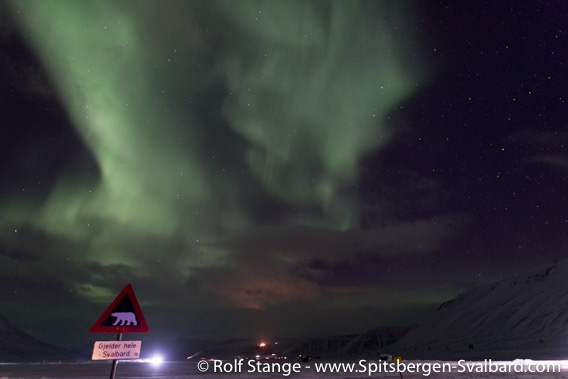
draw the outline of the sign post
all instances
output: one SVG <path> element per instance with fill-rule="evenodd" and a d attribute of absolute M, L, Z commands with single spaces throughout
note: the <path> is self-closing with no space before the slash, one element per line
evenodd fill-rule
<path fill-rule="evenodd" d="M 117 359 L 114 359 L 112 364 L 111 371 L 109 379 L 115 379 L 115 374 L 118 361 Z M 117 341 L 121 341 L 122 339 L 122 333 L 118 333 L 117 337 Z"/>
<path fill-rule="evenodd" d="M 117 342 L 107 341 L 97 341 L 94 346 L 92 360 L 107 359 L 113 359 L 113 361 L 110 375 L 110 379 L 114 379 L 117 365 L 119 359 L 137 359 L 140 355 L 140 351 L 141 341 L 122 341 L 122 333 L 148 333 L 149 329 L 130 283 L 125 287 L 90 329 L 90 333 L 117 333 Z"/>

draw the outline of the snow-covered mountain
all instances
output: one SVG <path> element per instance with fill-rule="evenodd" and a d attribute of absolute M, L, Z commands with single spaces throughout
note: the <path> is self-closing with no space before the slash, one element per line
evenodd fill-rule
<path fill-rule="evenodd" d="M 469 359 L 512 359 L 519 358 L 562 359 L 568 357 L 568 259 L 562 259 L 551 264 L 534 269 L 525 274 L 490 285 L 466 291 L 454 299 L 441 305 L 432 318 L 411 330 L 395 344 L 389 346 L 385 351 L 408 358 Z"/>
<path fill-rule="evenodd" d="M 334 358 L 332 357 L 367 356 L 376 355 L 378 351 L 395 342 L 408 332 L 409 327 L 382 327 L 373 329 L 358 335 L 346 335 L 307 339 L 300 342 L 284 353 L 284 355 L 292 357 L 303 355 L 304 356 Z"/>
<path fill-rule="evenodd" d="M 338 356 L 354 356 L 361 357 L 371 355 L 376 355 L 382 353 L 385 348 L 402 338 L 410 329 L 410 327 L 402 326 L 394 327 L 384 327 L 372 329 L 357 336 L 337 353 Z"/>
<path fill-rule="evenodd" d="M 356 335 L 340 335 L 338 336 L 330 336 L 318 338 L 309 338 L 302 341 L 285 351 L 283 355 L 291 357 L 305 356 L 318 357 L 325 357 L 338 352 L 344 348 L 358 336 Z"/>
<path fill-rule="evenodd" d="M 4 317 L 0 314 L 0 362 L 20 362 L 25 361 L 29 362 L 36 361 L 69 361 L 78 359 L 75 353 L 68 350 L 44 343 L 12 327 Z"/>

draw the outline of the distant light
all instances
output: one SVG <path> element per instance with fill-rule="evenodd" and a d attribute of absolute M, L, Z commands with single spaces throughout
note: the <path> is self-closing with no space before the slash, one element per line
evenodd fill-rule
<path fill-rule="evenodd" d="M 159 355 L 155 355 L 149 360 L 153 367 L 158 367 L 162 364 L 163 360 L 163 357 Z"/>
<path fill-rule="evenodd" d="M 260 342 L 258 346 L 261 347 L 265 347 L 266 345 L 266 343 L 265 342 L 261 342 L 261 344 Z"/>

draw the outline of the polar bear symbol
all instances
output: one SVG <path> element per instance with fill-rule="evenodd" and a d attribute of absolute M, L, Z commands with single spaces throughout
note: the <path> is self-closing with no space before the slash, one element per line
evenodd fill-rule
<path fill-rule="evenodd" d="M 115 312 L 110 315 L 116 318 L 116 320 L 113 324 L 113 326 L 119 325 L 121 326 L 125 325 L 130 326 L 132 323 L 135 327 L 137 324 L 137 322 L 135 314 L 131 312 Z"/>

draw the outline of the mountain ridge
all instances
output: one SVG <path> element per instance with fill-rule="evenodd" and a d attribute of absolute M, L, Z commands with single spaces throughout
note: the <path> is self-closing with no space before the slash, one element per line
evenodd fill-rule
<path fill-rule="evenodd" d="M 481 359 L 550 358 L 565 357 L 568 350 L 568 293 L 568 259 L 561 259 L 550 264 L 539 266 L 524 273 L 498 282 L 465 291 L 453 299 L 440 305 L 432 317 L 414 328 L 397 342 L 389 346 L 389 350 L 411 357 L 432 358 L 470 358 Z"/>
<path fill-rule="evenodd" d="M 12 326 L 4 316 L 0 315 L 0 362 L 26 362 L 49 361 L 74 361 L 80 359 L 79 355 L 72 351 L 45 343 L 29 335 L 18 330 Z"/>

